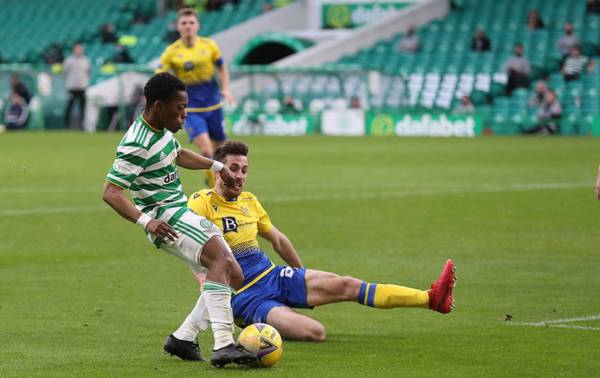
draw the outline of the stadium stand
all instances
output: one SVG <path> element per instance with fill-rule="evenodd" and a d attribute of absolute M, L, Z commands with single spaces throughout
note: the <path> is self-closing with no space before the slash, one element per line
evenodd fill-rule
<path fill-rule="evenodd" d="M 308 108 L 315 101 L 331 104 L 337 99 L 358 96 L 372 108 L 400 108 L 451 111 L 465 94 L 470 96 L 479 114 L 486 118 L 495 134 L 513 134 L 526 129 L 537 122 L 536 109 L 528 107 L 527 102 L 533 87 L 517 89 L 509 96 L 504 95 L 507 78 L 503 65 L 512 54 L 515 43 L 521 43 L 532 66 L 531 80 L 545 78 L 562 103 L 564 114 L 561 131 L 565 134 L 588 133 L 593 118 L 600 107 L 598 92 L 600 81 L 600 69 L 584 74 L 581 80 L 565 82 L 560 73 L 562 57 L 556 43 L 562 35 L 564 24 L 571 21 L 580 40 L 584 53 L 597 61 L 600 38 L 600 15 L 586 14 L 584 1 L 530 1 L 456 0 L 448 17 L 434 21 L 418 29 L 417 33 L 421 43 L 419 51 L 413 54 L 399 52 L 396 46 L 405 34 L 399 33 L 391 38 L 379 41 L 370 47 L 343 57 L 334 63 L 359 67 L 364 70 L 380 72 L 382 85 L 379 92 L 371 96 L 366 95 L 366 80 L 348 78 L 341 87 L 336 77 L 287 76 L 281 86 L 281 90 L 299 100 Z M 476 52 L 471 50 L 471 41 L 477 29 L 485 30 L 493 45 L 490 52 Z M 251 96 L 251 100 L 263 103 L 281 95 L 279 89 L 272 85 Z M 545 24 L 543 29 L 527 30 L 527 13 L 536 8 Z"/>
<path fill-rule="evenodd" d="M 117 47 L 115 43 L 103 43 L 101 32 L 103 25 L 113 24 L 116 39 L 126 47 L 134 64 L 146 64 L 157 58 L 169 42 L 168 38 L 169 26 L 176 20 L 176 12 L 170 9 L 164 16 L 156 16 L 156 0 L 133 0 L 129 1 L 113 0 L 96 1 L 92 0 L 58 0 L 50 2 L 43 0 L 19 1 L 7 0 L 2 2 L 0 21 L 3 36 L 0 40 L 0 63 L 6 64 L 0 72 L 0 98 L 5 99 L 10 94 L 9 78 L 12 73 L 18 74 L 27 81 L 28 87 L 33 89 L 37 87 L 32 70 L 47 71 L 50 64 L 58 63 L 53 68 L 54 73 L 60 73 L 60 62 L 70 54 L 71 46 L 77 42 L 82 43 L 92 63 L 92 85 L 114 76 L 116 72 L 113 62 Z M 202 35 L 211 35 L 264 13 L 264 2 L 242 0 L 226 4 L 219 9 L 201 13 Z M 59 76 L 51 75 L 52 96 L 42 96 L 47 128 L 62 128 L 62 119 L 66 101 L 64 83 Z M 266 2 L 277 4 L 270 0 Z"/>
<path fill-rule="evenodd" d="M 42 0 L 33 0 L 26 2 L 8 0 L 3 2 L 0 22 L 3 26 L 3 37 L 0 41 L 0 51 L 3 61 L 10 63 L 28 63 L 39 64 L 44 63 L 44 52 L 55 44 L 62 49 L 63 56 L 67 55 L 71 45 L 76 42 L 83 42 L 86 54 L 94 63 L 93 83 L 102 79 L 101 66 L 110 61 L 115 51 L 114 44 L 101 43 L 100 30 L 103 24 L 111 24 L 115 26 L 117 37 L 124 38 L 135 63 L 146 63 L 158 57 L 168 43 L 166 38 L 167 26 L 175 20 L 176 12 L 172 10 L 163 16 L 154 16 L 155 0 L 134 0 L 125 2 L 118 0 L 107 0 L 100 2 L 92 0 L 84 0 L 75 2 L 68 0 L 58 0 L 50 2 Z M 230 3 L 218 10 L 202 14 L 202 34 L 211 35 L 263 13 L 263 2 L 244 0 L 235 5 Z M 27 19 L 26 23 L 21 21 Z"/>

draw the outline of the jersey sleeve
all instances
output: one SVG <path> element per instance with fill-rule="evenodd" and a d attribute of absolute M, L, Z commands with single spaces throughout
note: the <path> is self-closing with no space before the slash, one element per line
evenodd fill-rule
<path fill-rule="evenodd" d="M 182 147 L 179 141 L 175 138 L 173 138 L 173 142 L 175 146 L 175 149 L 178 156 L 181 153 Z"/>
<path fill-rule="evenodd" d="M 109 172 L 106 177 L 106 181 L 107 181 L 124 189 L 128 189 L 134 181 L 144 169 L 146 162 L 145 156 L 147 151 L 144 147 L 138 146 L 119 146 L 117 149 L 117 155 Z"/>
<path fill-rule="evenodd" d="M 257 198 L 256 201 L 256 208 L 258 215 L 259 219 L 257 225 L 258 232 L 259 234 L 263 234 L 271 230 L 273 227 L 269 216 L 258 200 Z"/>
<path fill-rule="evenodd" d="M 167 47 L 167 49 L 161 54 L 158 67 L 155 71 L 155 73 L 167 72 L 171 71 L 171 52 L 170 54 L 171 49 Z"/>
<path fill-rule="evenodd" d="M 202 216 L 206 218 L 210 218 L 210 211 L 211 209 L 206 196 L 202 196 L 200 192 L 197 192 L 190 196 L 188 203 L 188 208 L 198 215 Z"/>
<path fill-rule="evenodd" d="M 217 43 L 213 40 L 211 40 L 211 48 L 213 56 L 213 63 L 219 67 L 223 64 L 223 60 L 221 51 Z"/>

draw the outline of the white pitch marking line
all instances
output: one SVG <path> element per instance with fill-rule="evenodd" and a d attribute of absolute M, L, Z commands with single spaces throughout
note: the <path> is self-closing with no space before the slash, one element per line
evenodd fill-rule
<path fill-rule="evenodd" d="M 573 329 L 590 330 L 596 330 L 600 331 L 600 327 L 581 326 L 566 324 L 564 323 L 580 322 L 585 321 L 600 320 L 600 313 L 593 315 L 584 317 L 564 318 L 562 319 L 546 320 L 538 322 L 514 322 L 508 323 L 512 325 L 523 326 L 542 327 L 565 328 Z"/>
<path fill-rule="evenodd" d="M 383 198 L 417 197 L 422 196 L 430 196 L 456 194 L 483 193 L 495 193 L 538 190 L 549 190 L 579 188 L 591 188 L 594 186 L 590 183 L 574 182 L 572 183 L 543 183 L 515 184 L 503 187 L 499 186 L 494 186 L 474 188 L 470 187 L 442 189 L 435 190 L 431 189 L 424 189 L 413 191 L 385 191 L 366 193 L 353 194 L 323 195 L 309 195 L 272 197 L 268 197 L 262 202 L 292 202 L 316 200 L 356 199 Z"/>
<path fill-rule="evenodd" d="M 496 193 L 520 191 L 541 190 L 549 190 L 593 187 L 593 183 L 575 182 L 565 182 L 561 183 L 542 183 L 514 184 L 507 186 L 500 186 L 468 187 L 449 189 L 417 189 L 413 191 L 386 191 L 354 194 L 348 193 L 342 193 L 331 195 L 324 195 L 312 194 L 297 196 L 282 196 L 266 197 L 264 203 L 284 203 L 304 201 L 335 200 L 357 199 L 380 198 L 391 198 L 414 197 L 456 194 L 483 193 Z M 9 216 L 15 216 L 41 214 L 72 213 L 104 210 L 108 209 L 108 206 L 102 206 L 57 207 L 24 209 L 10 209 L 0 210 L 0 215 Z"/>

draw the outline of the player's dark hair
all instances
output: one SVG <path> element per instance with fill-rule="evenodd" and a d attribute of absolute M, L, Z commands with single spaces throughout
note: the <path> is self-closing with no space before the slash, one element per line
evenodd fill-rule
<path fill-rule="evenodd" d="M 238 141 L 228 141 L 220 147 L 216 149 L 213 155 L 213 159 L 224 163 L 225 159 L 228 155 L 236 155 L 247 156 L 249 151 L 249 147 L 245 143 Z"/>
<path fill-rule="evenodd" d="M 144 95 L 149 108 L 156 101 L 161 101 L 166 102 L 173 98 L 178 92 L 187 90 L 185 84 L 177 77 L 169 73 L 163 72 L 152 76 L 144 86 Z"/>
<path fill-rule="evenodd" d="M 177 20 L 184 16 L 192 16 L 196 17 L 197 20 L 198 18 L 198 16 L 196 11 L 192 8 L 187 7 L 179 10 L 177 16 Z"/>

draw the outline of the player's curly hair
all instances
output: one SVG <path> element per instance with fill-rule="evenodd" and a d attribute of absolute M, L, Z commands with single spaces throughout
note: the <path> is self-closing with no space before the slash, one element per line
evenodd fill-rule
<path fill-rule="evenodd" d="M 245 143 L 238 141 L 228 141 L 220 147 L 216 149 L 213 155 L 213 159 L 218 160 L 216 161 L 224 162 L 226 156 L 231 155 L 238 155 L 247 156 L 249 151 L 249 147 Z"/>
<path fill-rule="evenodd" d="M 144 94 L 146 99 L 146 103 L 149 108 L 156 101 L 161 101 L 166 102 L 173 98 L 179 91 L 186 91 L 186 86 L 178 77 L 166 72 L 156 74 L 150 78 L 144 87 Z"/>

